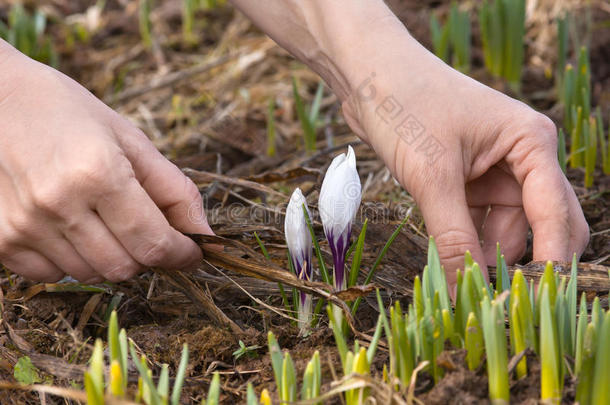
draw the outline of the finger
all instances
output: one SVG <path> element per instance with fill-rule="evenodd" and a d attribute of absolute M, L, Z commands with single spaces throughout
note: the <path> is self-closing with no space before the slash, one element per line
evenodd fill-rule
<path fill-rule="evenodd" d="M 140 272 L 142 268 L 131 256 L 102 221 L 97 214 L 93 212 L 89 212 L 83 216 L 79 224 L 66 231 L 66 236 L 73 245 L 78 253 L 84 258 L 97 274 L 110 281 L 115 282 L 123 281 L 131 278 Z"/>
<path fill-rule="evenodd" d="M 494 165 L 482 176 L 467 183 L 466 188 L 467 201 L 470 206 L 486 206 L 493 205 L 522 206 L 522 198 L 521 187 L 514 177 Z"/>
<path fill-rule="evenodd" d="M 486 262 L 479 241 L 477 231 L 471 217 L 466 201 L 464 186 L 458 179 L 452 179 L 448 178 L 447 181 L 438 182 L 424 190 L 424 194 L 420 197 L 418 202 L 424 217 L 428 233 L 434 237 L 438 248 L 440 258 L 446 272 L 450 290 L 456 283 L 456 270 L 464 267 L 464 255 L 466 251 L 470 251 L 474 259 L 481 267 L 487 278 L 487 271 Z"/>
<path fill-rule="evenodd" d="M 470 206 L 469 209 L 470 215 L 478 235 L 479 235 L 479 239 L 482 239 L 483 226 L 485 222 L 486 216 L 487 216 L 489 207 L 485 206 L 486 207 L 474 207 Z"/>
<path fill-rule="evenodd" d="M 568 190 L 569 216 L 570 224 L 569 254 L 571 255 L 576 254 L 578 258 L 584 251 L 590 239 L 590 231 L 582 210 L 581 206 L 575 193 L 572 187 L 564 175 L 564 182 L 565 186 Z"/>
<path fill-rule="evenodd" d="M 130 123 L 119 130 L 123 132 L 120 141 L 128 158 L 132 163 L 136 176 L 146 191 L 159 208 L 164 212 L 170 224 L 179 231 L 190 233 L 214 234 L 207 221 L 204 210 L 203 202 L 197 186 L 157 150 L 144 133 L 134 128 Z"/>
<path fill-rule="evenodd" d="M 38 252 L 31 250 L 25 250 L 16 253 L 2 260 L 3 265 L 13 272 L 31 280 L 42 282 L 56 282 L 62 279 L 66 275 L 56 265 Z"/>
<path fill-rule="evenodd" d="M 27 244 L 31 249 L 35 249 L 51 261 L 60 269 L 67 274 L 79 281 L 85 283 L 97 282 L 101 280 L 100 276 L 95 271 L 80 255 L 75 249 L 63 236 L 58 234 L 44 239 L 35 240 Z"/>
<path fill-rule="evenodd" d="M 572 191 L 568 186 L 557 159 L 557 131 L 554 124 L 546 116 L 536 115 L 536 119 L 525 126 L 526 130 L 511 129 L 510 136 L 514 138 L 514 132 L 521 133 L 513 147 L 505 159 L 516 179 L 522 187 L 522 197 L 524 210 L 533 232 L 533 259 L 537 261 L 551 260 L 566 261 L 570 259 L 570 209 L 569 196 Z"/>
<path fill-rule="evenodd" d="M 496 244 L 500 243 L 500 248 L 505 257 L 507 263 L 512 264 L 521 258 L 525 252 L 527 244 L 528 222 L 522 207 L 518 207 L 493 205 L 485 221 L 483 229 L 483 251 L 488 264 L 494 264 L 496 261 Z"/>
<path fill-rule="evenodd" d="M 139 263 L 145 266 L 181 269 L 193 266 L 202 259 L 200 248 L 190 239 L 171 227 L 166 218 L 141 186 L 136 178 L 130 178 L 125 183 L 124 187 L 107 193 L 106 197 L 98 201 L 95 208 L 102 220 L 131 256 Z"/>
<path fill-rule="evenodd" d="M 563 174 L 557 164 L 548 165 L 548 159 L 545 165 L 542 161 L 533 168 L 527 175 L 523 183 L 523 206 L 534 235 L 534 248 L 533 259 L 538 261 L 551 260 L 568 261 L 570 257 L 569 250 L 570 236 L 568 191 L 562 179 Z"/>

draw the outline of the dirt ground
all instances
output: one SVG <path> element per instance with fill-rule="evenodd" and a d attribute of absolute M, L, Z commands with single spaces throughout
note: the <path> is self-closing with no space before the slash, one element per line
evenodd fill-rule
<path fill-rule="evenodd" d="M 196 27 L 199 42 L 187 45 L 181 35 L 181 1 L 157 0 L 152 16 L 154 40 L 152 50 L 143 47 L 138 31 L 136 2 L 110 0 L 89 43 L 67 44 L 65 30 L 55 21 L 86 11 L 85 0 L 48 0 L 37 2 L 52 16 L 50 28 L 60 55 L 60 68 L 145 131 L 161 151 L 195 180 L 202 192 L 211 226 L 220 236 L 241 242 L 260 256 L 253 232 L 262 238 L 275 264 L 287 268 L 282 211 L 294 186 L 300 186 L 310 203 L 316 202 L 322 176 L 332 156 L 353 144 L 364 189 L 363 207 L 356 221 L 356 232 L 366 218 L 370 220 L 363 263 L 366 274 L 386 240 L 408 212 L 410 217 L 372 280 L 384 289 L 384 299 L 409 301 L 413 277 L 420 273 L 426 260 L 427 241 L 422 219 L 412 198 L 395 183 L 381 161 L 351 133 L 342 116 L 337 98 L 325 89 L 321 113 L 325 124 L 318 132 L 318 152 L 308 156 L 304 151 L 300 126 L 294 110 L 291 77 L 298 77 L 305 102 L 312 100 L 320 79 L 272 42 L 229 6 L 199 12 Z M 148 272 L 125 283 L 100 285 L 89 291 L 64 291 L 74 285 L 38 285 L 4 271 L 0 277 L 0 380 L 14 382 L 13 367 L 19 357 L 28 355 L 41 373 L 41 381 L 64 387 L 81 388 L 83 372 L 96 337 L 105 337 L 107 316 L 113 308 L 118 310 L 120 324 L 155 366 L 166 362 L 175 371 L 183 343 L 188 343 L 191 354 L 182 402 L 199 402 L 215 370 L 221 373 L 223 404 L 244 402 L 247 383 L 252 383 L 258 393 L 264 388 L 276 390 L 266 346 L 266 331 L 273 330 L 282 348 L 290 349 L 300 376 L 313 351 L 320 350 L 326 391 L 330 388 L 331 367 L 340 368 L 332 334 L 324 325 L 305 338 L 298 337 L 297 327 L 276 311 L 282 309 L 277 284 L 243 275 L 204 262 L 199 271 L 189 275 L 191 286 L 212 297 L 214 305 L 237 326 L 233 329 L 217 325 L 201 306 L 160 272 Z M 527 40 L 527 61 L 520 98 L 561 123 L 561 115 L 553 80 L 547 75 L 554 62 L 554 29 L 544 11 L 545 1 L 539 1 L 541 9 L 531 19 Z M 483 370 L 470 371 L 464 368 L 464 352 L 446 352 L 441 360 L 447 375 L 434 389 L 428 376 L 420 376 L 415 394 L 427 404 L 487 402 L 487 381 Z M 570 169 L 568 176 L 577 193 L 591 229 L 591 241 L 580 261 L 610 266 L 610 177 L 597 173 L 593 188 L 583 188 L 583 171 Z M 594 106 L 601 105 L 607 129 L 610 111 L 610 8 L 607 2 L 593 2 L 590 48 Z M 416 38 L 429 47 L 428 19 L 432 11 L 442 16 L 448 9 L 448 2 L 395 0 L 392 5 Z M 536 403 L 540 392 L 536 372 L 528 378 L 510 383 L 512 403 Z M 72 403 L 76 402 L 36 393 L 0 389 L 0 403 Z M 266 113 L 269 98 L 276 101 L 277 156 L 266 156 Z M 484 71 L 475 22 L 472 76 L 500 90 L 510 91 Z M 372 333 L 378 310 L 371 294 L 361 306 L 356 325 L 361 332 Z M 233 354 L 240 341 L 261 347 L 235 361 Z M 373 374 L 379 376 L 388 354 L 380 349 Z M 566 378 L 566 404 L 573 398 L 574 382 Z M 318 240 L 323 240 L 321 225 L 315 224 Z M 330 250 L 324 241 L 321 250 L 330 259 Z M 528 252 L 521 263 L 531 260 L 531 237 Z M 4 16 L 8 6 L 0 4 L 0 16 Z M 538 367 L 532 356 L 529 360 L 532 371 Z M 601 300 L 607 306 L 607 293 Z"/>

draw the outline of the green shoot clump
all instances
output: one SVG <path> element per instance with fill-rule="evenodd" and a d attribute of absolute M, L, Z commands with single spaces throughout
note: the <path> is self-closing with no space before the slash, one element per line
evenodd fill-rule
<path fill-rule="evenodd" d="M 15 2 L 10 9 L 8 16 L 8 25 L 0 21 L 0 37 L 8 42 L 17 49 L 28 56 L 38 61 L 49 65 L 56 68 L 58 64 L 58 56 L 53 45 L 51 38 L 45 34 L 47 23 L 47 18 L 43 12 L 36 10 L 33 15 L 29 14 L 20 2 Z"/>
<path fill-rule="evenodd" d="M 485 66 L 494 76 L 504 78 L 514 88 L 518 90 L 520 86 L 524 57 L 525 13 L 525 0 L 494 0 L 490 2 L 484 0 L 479 11 L 479 23 L 482 37 Z"/>
<path fill-rule="evenodd" d="M 430 20 L 430 28 L 432 36 L 432 40 L 435 54 L 444 61 L 452 64 L 453 67 L 465 73 L 470 70 L 471 60 L 471 33 L 470 16 L 467 11 L 460 10 L 455 0 L 451 5 L 449 16 L 447 21 L 443 26 L 435 15 L 431 15 Z"/>

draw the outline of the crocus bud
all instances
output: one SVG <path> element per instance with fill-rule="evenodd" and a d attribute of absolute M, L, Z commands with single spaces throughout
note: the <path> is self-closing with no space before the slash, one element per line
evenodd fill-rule
<path fill-rule="evenodd" d="M 286 210 L 285 223 L 285 238 L 296 274 L 300 279 L 311 281 L 313 274 L 311 259 L 312 259 L 312 241 L 303 210 L 303 205 L 310 216 L 306 200 L 299 188 L 296 188 L 292 195 Z M 312 297 L 300 291 L 300 298 L 298 315 L 299 319 L 299 323 L 302 331 L 308 328 L 311 320 L 311 315 Z"/>
<path fill-rule="evenodd" d="M 325 233 L 333 256 L 334 268 L 334 286 L 338 289 L 346 288 L 345 256 L 348 249 L 351 234 L 352 222 L 360 205 L 361 197 L 361 185 L 356 166 L 356 159 L 353 149 L 349 145 L 347 155 L 342 154 L 334 158 L 326 173 L 321 189 L 319 200 L 319 210 Z"/>

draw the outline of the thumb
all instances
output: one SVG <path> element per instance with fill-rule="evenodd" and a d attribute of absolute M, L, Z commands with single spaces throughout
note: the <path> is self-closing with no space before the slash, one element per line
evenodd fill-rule
<path fill-rule="evenodd" d="M 175 229 L 184 233 L 197 233 L 210 235 L 214 234 L 208 223 L 201 195 L 196 185 L 182 173 L 180 169 L 164 157 L 155 147 L 144 133 L 127 122 L 123 127 L 123 132 L 119 136 L 119 141 L 135 172 L 136 177 L 146 192 L 164 214 L 169 222 Z"/>
<path fill-rule="evenodd" d="M 424 188 L 421 195 L 417 200 L 424 217 L 428 234 L 434 237 L 438 250 L 441 263 L 444 267 L 451 293 L 454 294 L 454 289 L 457 281 L 456 270 L 464 268 L 464 255 L 466 251 L 470 251 L 475 261 L 480 265 L 487 280 L 488 278 L 486 261 L 479 242 L 478 235 L 468 208 L 463 182 L 450 179 L 445 182 L 441 182 Z"/>

